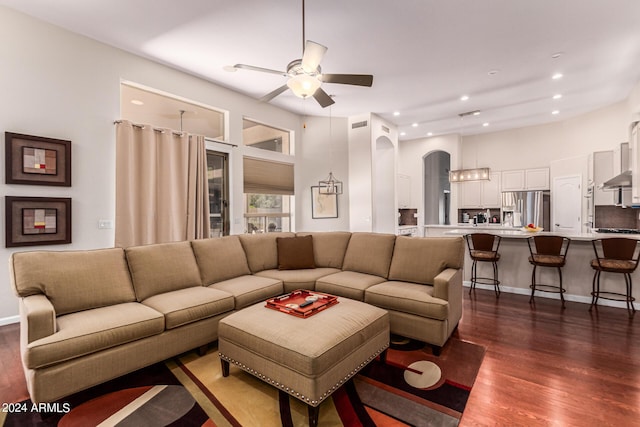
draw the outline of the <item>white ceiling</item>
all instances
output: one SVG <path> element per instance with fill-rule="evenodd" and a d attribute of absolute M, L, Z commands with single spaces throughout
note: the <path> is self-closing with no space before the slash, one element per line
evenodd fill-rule
<path fill-rule="evenodd" d="M 329 48 L 320 66 L 327 73 L 365 73 L 374 75 L 373 88 L 324 83 L 322 88 L 336 97 L 330 113 L 334 116 L 346 116 L 371 111 L 396 124 L 408 139 L 454 132 L 474 134 L 561 120 L 627 99 L 633 86 L 640 80 L 640 1 L 636 0 L 306 0 L 306 37 Z M 285 71 L 289 61 L 302 57 L 302 0 L 135 0 L 0 0 L 5 5 L 106 43 L 199 76 L 257 99 L 285 83 L 285 77 L 245 70 L 232 73 L 223 70 L 225 66 L 241 63 Z M 321 109 L 313 99 L 303 100 L 287 91 L 270 102 L 300 114 L 329 116 L 329 108 Z M 478 116 L 461 119 L 457 114 L 478 109 L 483 112 Z M 565 76 L 557 81 L 550 78 L 558 71 Z M 560 100 L 552 100 L 554 94 L 563 94 Z M 460 101 L 462 95 L 471 97 L 467 102 Z"/>

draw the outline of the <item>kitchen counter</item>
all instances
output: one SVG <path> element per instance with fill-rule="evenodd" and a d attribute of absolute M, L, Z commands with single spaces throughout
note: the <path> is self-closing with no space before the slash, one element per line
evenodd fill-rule
<path fill-rule="evenodd" d="M 562 272 L 566 300 L 584 303 L 585 316 L 591 301 L 591 288 L 594 272 L 589 264 L 595 257 L 591 240 L 602 238 L 626 237 L 640 240 L 640 234 L 599 233 L 595 232 L 568 234 L 542 231 L 533 233 L 517 228 L 494 225 L 483 225 L 473 226 L 466 224 L 457 224 L 453 225 L 424 225 L 425 236 L 455 237 L 471 233 L 485 232 L 502 236 L 499 252 L 501 257 L 498 263 L 500 286 L 503 291 L 512 293 L 530 295 L 530 290 L 532 266 L 528 261 L 530 254 L 526 238 L 536 235 L 560 235 L 570 238 L 571 242 Z M 603 273 L 601 279 L 601 288 L 618 292 L 624 292 L 625 284 L 621 274 Z M 537 283 L 557 284 L 558 280 L 557 270 L 549 268 L 537 268 Z M 469 285 L 472 262 L 466 249 L 465 251 L 464 278 L 465 286 Z M 489 277 L 493 274 L 491 264 L 482 262 L 478 264 L 478 277 Z M 624 302 L 610 301 L 600 299 L 599 304 L 625 308 Z M 559 299 L 558 294 L 548 293 L 536 291 L 536 298 L 550 298 Z M 640 284 L 640 268 L 631 275 L 636 284 Z M 478 284 L 477 288 L 494 289 L 489 286 Z M 620 316 L 627 316 L 622 311 Z"/>

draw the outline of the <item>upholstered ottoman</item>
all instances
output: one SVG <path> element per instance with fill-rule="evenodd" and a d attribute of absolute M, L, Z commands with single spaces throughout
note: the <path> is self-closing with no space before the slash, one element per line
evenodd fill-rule
<path fill-rule="evenodd" d="M 309 405 L 309 425 L 317 425 L 318 415 L 318 405 L 340 386 L 387 348 L 389 344 L 389 317 L 385 310 L 354 300 L 339 297 L 339 303 L 308 318 L 300 318 L 265 307 L 264 302 L 246 308 L 222 319 L 219 324 L 218 348 L 222 364 L 223 377 L 229 376 L 229 363 L 233 364 L 280 389 L 280 398 L 287 397 L 284 392 L 301 400 Z"/>

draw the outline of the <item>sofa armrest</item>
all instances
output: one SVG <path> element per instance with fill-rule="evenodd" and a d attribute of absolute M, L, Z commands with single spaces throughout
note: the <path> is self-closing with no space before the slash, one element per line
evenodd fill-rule
<path fill-rule="evenodd" d="M 20 299 L 20 315 L 22 340 L 23 346 L 44 337 L 54 334 L 56 331 L 56 314 L 52 303 L 43 294 L 39 294 L 26 297 Z"/>
<path fill-rule="evenodd" d="M 462 288 L 462 269 L 448 268 L 437 275 L 434 279 L 434 286 L 433 297 L 442 299 L 447 301 L 451 301 L 454 299 L 460 299 L 462 294 L 461 292 Z"/>

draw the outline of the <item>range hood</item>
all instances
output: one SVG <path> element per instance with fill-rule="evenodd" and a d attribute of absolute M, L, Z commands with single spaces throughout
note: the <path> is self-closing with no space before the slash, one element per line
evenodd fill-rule
<path fill-rule="evenodd" d="M 605 189 L 609 189 L 630 188 L 632 185 L 632 173 L 630 169 L 629 160 L 629 143 L 622 143 L 620 146 L 620 155 L 619 159 L 620 169 L 621 173 L 606 181 L 602 184 L 601 188 Z"/>

